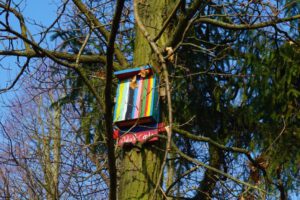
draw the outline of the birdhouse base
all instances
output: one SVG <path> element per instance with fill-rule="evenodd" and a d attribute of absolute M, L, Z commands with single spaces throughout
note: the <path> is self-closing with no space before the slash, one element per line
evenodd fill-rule
<path fill-rule="evenodd" d="M 115 139 L 117 139 L 118 146 L 122 146 L 125 144 L 135 144 L 138 142 L 142 143 L 149 142 L 157 141 L 158 140 L 158 136 L 157 135 L 166 131 L 164 123 L 158 123 L 154 124 L 146 124 L 142 126 L 135 126 L 134 128 L 128 129 L 119 129 L 114 131 L 114 135 Z"/>
<path fill-rule="evenodd" d="M 140 124 L 144 124 L 151 123 L 156 121 L 157 120 L 153 118 L 155 117 L 149 116 L 151 117 L 144 117 L 136 119 L 128 120 L 121 121 L 115 122 L 115 125 L 119 127 L 129 127 Z"/>

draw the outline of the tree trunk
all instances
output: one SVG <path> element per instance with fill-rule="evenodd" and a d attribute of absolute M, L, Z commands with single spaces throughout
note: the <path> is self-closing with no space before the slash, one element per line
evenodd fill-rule
<path fill-rule="evenodd" d="M 163 199 L 159 188 L 155 195 L 154 193 L 155 186 L 158 180 L 164 154 L 164 144 L 162 140 L 161 142 L 150 143 L 142 146 L 141 149 L 133 147 L 123 148 L 123 155 L 120 161 L 120 166 L 118 166 L 120 178 L 119 177 L 118 200 L 139 199 L 151 199 L 153 195 L 155 200 Z M 140 0 L 138 8 L 140 18 L 153 39 L 158 34 L 163 25 L 164 21 L 170 13 L 174 6 L 175 2 L 174 0 Z M 136 26 L 136 34 L 134 54 L 134 67 L 149 64 L 159 67 L 156 56 L 153 52 L 148 42 Z M 165 32 L 157 43 L 162 46 L 165 43 L 167 36 Z"/>
<path fill-rule="evenodd" d="M 45 180 L 44 179 L 45 185 L 44 185 L 46 192 L 46 200 L 54 200 L 59 199 L 59 179 L 61 163 L 61 109 L 60 105 L 54 106 L 54 110 L 46 109 L 47 115 L 47 122 L 42 121 L 42 115 L 40 112 L 41 107 L 43 107 L 42 99 L 39 103 L 39 124 L 41 127 L 42 134 L 41 132 L 43 142 L 41 146 L 44 157 L 40 161 L 43 169 Z M 49 97 L 52 103 L 54 103 L 54 100 L 52 94 L 50 94 Z M 48 133 L 45 132 L 45 124 L 48 130 Z"/>
<path fill-rule="evenodd" d="M 53 173 L 53 193 L 54 199 L 59 199 L 59 179 L 61 164 L 61 109 L 60 105 L 56 106 L 55 105 L 54 116 L 54 131 L 53 148 L 53 154 L 54 158 L 52 167 Z"/>
<path fill-rule="evenodd" d="M 154 147 L 154 144 L 149 144 L 151 145 L 144 146 L 140 149 L 136 148 L 132 148 L 124 149 L 124 154 L 121 162 L 120 169 L 120 181 L 118 198 L 119 200 L 138 199 L 151 199 L 159 174 L 161 168 L 162 158 L 163 152 Z M 161 199 L 161 195 L 157 192 L 155 199 Z"/>

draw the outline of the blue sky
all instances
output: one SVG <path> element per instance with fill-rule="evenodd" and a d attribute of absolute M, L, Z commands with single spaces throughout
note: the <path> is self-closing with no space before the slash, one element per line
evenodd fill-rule
<path fill-rule="evenodd" d="M 36 34 L 39 30 L 37 27 L 30 24 L 33 20 L 38 23 L 40 23 L 46 26 L 51 24 L 55 18 L 57 11 L 58 4 L 53 0 L 28 0 L 21 4 L 22 12 L 32 35 Z M 2 60 L 1 59 L 0 63 L 3 67 L 0 67 L 0 86 L 1 88 L 5 87 L 10 84 L 20 69 L 16 63 L 16 59 L 12 58 L 6 58 Z M 4 114 L 5 116 L 6 107 L 6 103 L 18 92 L 18 86 L 16 85 L 13 90 L 9 92 L 4 94 L 0 94 L 0 121 Z M 13 20 L 13 26 L 18 27 L 18 22 Z M 0 46 L 0 50 L 3 50 L 3 46 Z M 18 1 L 12 1 L 15 2 L 20 2 Z"/>

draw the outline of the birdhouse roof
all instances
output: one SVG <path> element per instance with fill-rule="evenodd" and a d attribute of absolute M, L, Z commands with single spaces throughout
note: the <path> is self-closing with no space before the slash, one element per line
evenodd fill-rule
<path fill-rule="evenodd" d="M 114 72 L 114 75 L 119 79 L 124 79 L 135 76 L 135 75 L 140 74 L 138 73 L 142 70 L 149 70 L 149 73 L 152 74 L 153 72 L 152 67 L 150 65 L 146 65 L 141 67 L 135 68 L 127 69 Z"/>

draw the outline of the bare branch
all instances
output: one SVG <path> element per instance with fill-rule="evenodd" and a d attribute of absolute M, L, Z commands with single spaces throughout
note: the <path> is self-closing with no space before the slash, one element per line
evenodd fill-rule
<path fill-rule="evenodd" d="M 298 19 L 300 19 L 300 14 L 291 17 L 283 18 L 277 18 L 273 20 L 255 24 L 234 24 L 223 22 L 222 21 L 209 18 L 205 17 L 201 18 L 196 20 L 195 23 L 205 23 L 217 26 L 225 29 L 236 30 L 249 30 L 267 27 L 269 26 L 273 26 L 280 23 L 291 21 Z"/>
<path fill-rule="evenodd" d="M 39 53 L 31 49 L 29 50 L 13 50 L 9 51 L 9 50 L 0 51 L 0 55 L 7 56 L 15 56 L 31 58 L 39 58 L 48 57 L 45 55 L 50 54 L 54 56 L 59 59 L 69 62 L 76 62 L 77 57 L 78 57 L 76 54 L 72 54 L 64 52 L 54 51 L 43 49 L 44 55 L 43 53 Z M 104 55 L 81 55 L 79 59 L 79 63 L 99 63 L 106 64 L 106 59 Z M 118 63 L 114 63 L 114 67 L 117 69 L 121 69 L 119 64 Z"/>
<path fill-rule="evenodd" d="M 207 169 L 217 173 L 234 181 L 238 183 L 249 187 L 253 189 L 258 190 L 264 193 L 267 193 L 264 190 L 258 187 L 243 181 L 239 180 L 236 178 L 220 170 L 205 164 L 185 154 L 181 151 L 178 148 L 174 143 L 172 146 L 172 147 L 176 152 L 177 153 L 182 157 L 187 160 L 203 167 Z"/>
<path fill-rule="evenodd" d="M 247 155 L 247 156 L 250 155 L 250 151 L 248 151 L 248 150 L 236 147 L 228 147 L 223 145 L 216 142 L 210 138 L 203 136 L 197 136 L 193 134 L 192 134 L 187 131 L 180 129 L 175 126 L 173 126 L 173 130 L 177 133 L 186 138 L 188 138 L 194 140 L 203 142 L 207 142 L 214 146 L 223 150 L 240 153 Z"/>
<path fill-rule="evenodd" d="M 86 17 L 90 23 L 90 25 L 93 24 L 98 31 L 103 35 L 107 42 L 111 33 L 104 28 L 104 27 L 92 12 L 85 6 L 81 0 L 72 0 L 73 2 L 76 6 Z M 129 64 L 124 56 L 118 47 L 115 47 L 115 51 L 116 57 L 120 63 L 123 68 L 124 68 L 130 65 Z"/>
<path fill-rule="evenodd" d="M 13 81 L 11 85 L 3 89 L 0 89 L 0 94 L 8 91 L 13 88 L 20 78 L 24 72 L 27 67 L 28 67 L 30 61 L 30 57 L 29 59 L 28 57 L 25 63 L 21 69 L 21 70 Z"/>
<path fill-rule="evenodd" d="M 77 55 L 76 61 L 75 63 L 78 68 L 79 64 L 79 63 L 81 55 L 87 44 L 89 39 L 90 39 L 91 34 L 93 29 L 93 26 L 89 31 L 89 32 L 85 38 L 85 39 Z"/>
<path fill-rule="evenodd" d="M 220 149 L 227 151 L 239 153 L 246 155 L 246 156 L 253 165 L 254 166 L 259 169 L 261 170 L 265 177 L 268 182 L 271 183 L 271 182 L 268 177 L 265 168 L 260 165 L 256 160 L 252 158 L 251 153 L 251 152 L 245 149 L 236 147 L 229 147 L 218 143 L 210 138 L 202 136 L 197 136 L 192 134 L 187 131 L 180 129 L 174 126 L 173 129 L 173 130 L 184 137 L 194 140 L 198 141 L 207 142 L 212 145 Z M 285 126 L 283 130 L 281 133 L 285 130 Z"/>
<path fill-rule="evenodd" d="M 49 52 L 33 41 L 28 39 L 28 38 L 23 36 L 23 35 L 12 29 L 8 26 L 2 22 L 0 20 L 0 24 L 7 29 L 6 30 L 6 31 L 11 33 L 18 37 L 25 42 L 28 42 L 26 43 L 30 44 L 37 54 L 45 55 L 46 56 L 55 62 L 66 67 L 71 68 L 75 68 L 75 65 L 73 64 L 68 63 L 64 61 L 60 60 Z"/>
<path fill-rule="evenodd" d="M 187 11 L 185 15 L 181 15 L 179 19 L 179 21 L 176 27 L 174 32 L 165 46 L 168 47 L 174 47 L 182 40 L 183 34 L 189 24 L 189 22 L 193 17 L 199 8 L 201 4 L 204 2 L 200 0 L 195 0 Z"/>
<path fill-rule="evenodd" d="M 44 35 L 40 40 L 39 44 L 41 44 L 44 39 L 45 39 L 47 34 L 54 26 L 60 19 L 63 15 L 63 14 L 66 9 L 67 3 L 68 5 L 69 0 L 67 0 L 63 3 L 62 10 L 58 15 L 51 25 L 44 31 Z"/>
<path fill-rule="evenodd" d="M 6 4 L 0 3 L 0 8 L 3 8 L 5 11 L 13 13 L 17 18 L 19 20 L 21 31 L 21 35 L 25 38 L 27 39 L 28 38 L 27 33 L 28 32 L 23 15 L 15 9 L 11 8 L 10 5 L 11 4 Z M 24 43 L 26 50 L 29 50 L 30 49 L 29 44 L 24 41 Z M 8 21 L 7 22 L 8 24 Z"/>
<path fill-rule="evenodd" d="M 112 80 L 113 62 L 115 41 L 123 8 L 125 0 L 118 0 L 117 3 L 115 12 L 113 20 L 111 32 L 108 40 L 108 44 L 106 56 L 107 60 L 106 70 L 106 74 L 105 97 L 105 113 L 106 135 L 106 139 L 108 150 L 108 163 L 110 179 L 110 185 L 109 200 L 113 200 L 117 199 L 116 193 L 117 189 L 117 174 L 115 158 L 114 146 L 112 120 L 112 111 L 113 103 L 111 98 L 112 94 Z"/>
<path fill-rule="evenodd" d="M 32 46 L 38 53 L 46 56 L 55 62 L 66 67 L 73 69 L 78 73 L 78 75 L 82 77 L 89 90 L 92 92 L 96 99 L 100 107 L 101 105 L 101 98 L 94 87 L 92 85 L 89 80 L 86 76 L 82 69 L 74 64 L 68 63 L 59 59 L 52 54 L 47 51 L 34 42 L 24 37 L 19 33 L 6 26 L 5 24 L 0 21 L 0 25 L 1 23 L 7 30 L 8 31 L 13 34 L 20 38 Z"/>
<path fill-rule="evenodd" d="M 179 175 L 179 176 L 167 189 L 165 193 L 166 193 L 167 196 L 170 191 L 176 184 L 177 183 L 183 178 L 189 174 L 195 171 L 201 167 L 201 165 L 196 165 L 196 166 Z"/>

